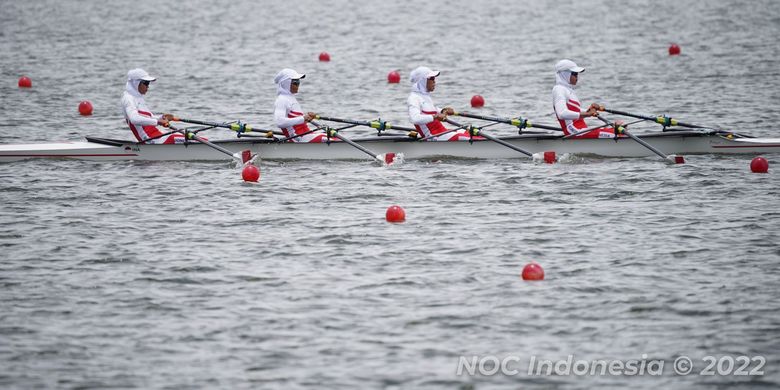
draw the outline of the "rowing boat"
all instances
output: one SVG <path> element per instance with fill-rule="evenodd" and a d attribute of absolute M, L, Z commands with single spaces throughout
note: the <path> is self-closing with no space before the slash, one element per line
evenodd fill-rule
<path fill-rule="evenodd" d="M 86 141 L 30 144 L 12 144 L 0 145 L 0 163 L 33 158 L 61 158 L 104 161 L 117 160 L 172 161 L 224 160 L 226 155 L 211 147 L 194 141 L 182 144 L 140 144 L 134 141 L 87 137 Z M 677 130 L 642 134 L 642 139 L 667 153 L 686 155 L 703 154 L 763 154 L 780 152 L 780 138 L 758 138 L 715 130 Z M 382 136 L 351 139 L 359 144 L 379 153 L 403 153 L 405 159 L 452 158 L 487 159 L 527 158 L 522 154 L 501 144 L 487 140 L 474 140 L 470 142 L 422 142 L 406 137 Z M 651 156 L 652 152 L 630 138 L 608 139 L 565 139 L 559 134 L 522 134 L 499 138 L 510 144 L 534 153 L 553 151 L 560 155 L 564 154 L 589 155 L 607 157 L 642 157 Z M 365 160 L 365 154 L 345 142 L 317 143 L 302 143 L 280 142 L 263 138 L 239 138 L 212 142 L 234 153 L 249 149 L 263 159 L 276 160 Z"/>

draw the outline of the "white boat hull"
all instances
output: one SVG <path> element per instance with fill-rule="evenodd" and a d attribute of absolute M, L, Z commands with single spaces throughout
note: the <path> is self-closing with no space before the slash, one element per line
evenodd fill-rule
<path fill-rule="evenodd" d="M 197 142 L 170 145 L 152 144 L 139 144 L 129 141 L 88 138 L 87 142 L 71 142 L 36 144 L 0 145 L 0 163 L 33 158 L 63 158 L 89 160 L 137 160 L 158 161 L 223 160 L 231 158 L 208 146 Z M 376 154 L 403 153 L 405 159 L 423 159 L 444 157 L 478 159 L 527 158 L 524 154 L 489 140 L 469 142 L 422 142 L 400 137 L 372 137 L 371 139 L 353 139 Z M 642 135 L 642 139 L 666 154 L 690 155 L 695 154 L 763 154 L 780 152 L 780 138 L 729 138 L 717 133 L 687 132 L 671 132 Z M 558 136 L 523 135 L 501 138 L 506 142 L 532 153 L 554 151 L 559 155 L 566 153 L 610 157 L 639 157 L 654 156 L 651 151 L 629 138 L 611 139 L 564 139 Z M 248 149 L 263 159 L 278 160 L 302 159 L 309 160 L 370 159 L 365 153 L 344 142 L 333 142 L 325 144 L 279 143 L 271 140 L 242 138 L 235 140 L 213 141 L 217 144 L 233 152 L 239 152 Z"/>

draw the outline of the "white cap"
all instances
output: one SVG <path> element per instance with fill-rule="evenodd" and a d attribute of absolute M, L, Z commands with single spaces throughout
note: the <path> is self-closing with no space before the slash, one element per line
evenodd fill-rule
<path fill-rule="evenodd" d="M 138 68 L 129 71 L 127 75 L 128 81 L 137 80 L 154 81 L 157 79 L 156 78 L 149 75 L 145 70 Z"/>
<path fill-rule="evenodd" d="M 567 71 L 578 73 L 582 72 L 586 69 L 583 67 L 581 67 L 572 61 L 567 59 L 565 59 L 558 62 L 555 66 L 556 72 Z"/>
<path fill-rule="evenodd" d="M 284 80 L 289 79 L 300 79 L 305 78 L 305 74 L 301 74 L 292 69 L 286 68 L 277 73 L 273 81 L 277 84 Z"/>
<path fill-rule="evenodd" d="M 440 71 L 431 70 L 429 67 L 420 66 L 412 71 L 410 77 L 411 83 L 415 83 L 419 80 L 423 79 L 427 79 L 431 77 L 436 77 L 440 75 Z"/>

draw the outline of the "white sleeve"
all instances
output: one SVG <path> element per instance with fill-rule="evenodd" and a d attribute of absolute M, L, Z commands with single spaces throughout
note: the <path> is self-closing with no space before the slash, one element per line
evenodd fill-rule
<path fill-rule="evenodd" d="M 421 109 L 422 101 L 411 94 L 407 101 L 408 107 L 408 114 L 411 122 L 416 125 L 424 125 L 433 122 L 435 116 L 428 114 L 422 114 Z"/>
<path fill-rule="evenodd" d="M 123 109 L 126 117 L 131 124 L 138 126 L 153 126 L 157 125 L 157 119 L 145 116 L 140 114 L 135 103 L 130 99 L 124 98 L 122 99 Z"/>
<path fill-rule="evenodd" d="M 567 104 L 567 98 L 564 92 L 561 88 L 553 88 L 553 99 L 554 107 L 556 114 L 559 119 L 566 120 L 575 120 L 580 118 L 580 112 L 573 111 L 568 109 Z"/>
<path fill-rule="evenodd" d="M 275 121 L 276 125 L 280 128 L 286 128 L 301 124 L 305 122 L 304 116 L 289 118 L 287 116 L 287 102 L 282 99 L 277 99 L 275 103 L 274 116 Z"/>

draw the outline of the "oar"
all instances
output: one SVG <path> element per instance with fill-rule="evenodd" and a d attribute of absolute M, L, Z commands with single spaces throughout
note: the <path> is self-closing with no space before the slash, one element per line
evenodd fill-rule
<path fill-rule="evenodd" d="M 531 127 L 536 128 L 557 131 L 562 131 L 560 127 L 545 125 L 535 124 L 525 118 L 520 117 L 516 118 L 508 118 L 488 116 L 464 112 L 455 112 L 454 115 L 470 118 L 502 123 L 509 124 L 516 127 L 520 130 Z"/>
<path fill-rule="evenodd" d="M 468 126 L 468 130 L 471 136 L 482 136 L 482 137 L 502 145 L 519 152 L 533 159 L 533 154 L 523 149 L 509 143 L 498 138 L 483 132 L 479 128 L 471 126 Z M 446 118 L 446 122 L 456 126 L 463 126 L 456 122 Z"/>
<path fill-rule="evenodd" d="M 240 134 L 247 132 L 256 132 L 265 133 L 267 138 L 273 138 L 274 135 L 284 135 L 281 131 L 266 130 L 260 129 L 255 129 L 250 125 L 239 122 L 235 123 L 221 123 L 206 121 L 174 117 L 172 120 L 174 121 L 197 124 L 229 129 L 235 131 Z"/>
<path fill-rule="evenodd" d="M 599 125 L 589 128 L 564 136 L 563 139 L 567 139 L 599 129 L 605 128 L 603 125 Z M 597 117 L 611 127 L 614 127 L 612 123 L 600 116 Z M 623 128 L 633 124 L 639 123 L 645 120 L 640 120 L 638 121 L 630 122 L 630 123 L 622 125 Z"/>
<path fill-rule="evenodd" d="M 311 129 L 299 134 L 294 134 L 285 138 L 280 139 L 276 139 L 276 143 L 277 142 L 281 143 L 289 141 L 295 138 L 301 137 L 321 130 L 326 130 L 326 128 L 319 125 L 315 123 L 315 128 Z M 349 125 L 336 129 L 337 131 L 346 129 L 351 128 L 358 125 Z"/>
<path fill-rule="evenodd" d="M 181 132 L 184 136 L 187 141 L 193 139 L 227 155 L 231 157 L 241 164 L 245 164 L 251 161 L 254 157 L 249 149 L 245 150 L 239 153 L 239 152 L 234 153 L 222 147 L 211 142 L 204 138 L 200 137 L 189 131 L 184 129 L 177 129 L 172 126 L 168 126 L 172 129 Z"/>
<path fill-rule="evenodd" d="M 390 165 L 395 162 L 396 153 L 392 153 L 378 154 L 351 140 L 345 137 L 338 133 L 338 129 L 326 128 L 326 132 L 329 137 L 335 137 L 365 153 L 384 165 Z M 318 127 L 322 127 L 313 121 L 310 122 Z"/>
<path fill-rule="evenodd" d="M 390 130 L 406 131 L 410 133 L 406 134 L 412 138 L 416 138 L 418 134 L 415 128 L 400 126 L 395 126 L 388 122 L 379 119 L 375 121 L 364 121 L 331 117 L 318 115 L 315 119 L 320 119 L 326 121 L 338 122 L 370 127 L 378 130 L 379 134 L 383 131 Z"/>
<path fill-rule="evenodd" d="M 166 132 L 159 135 L 142 140 L 137 143 L 139 144 L 144 144 L 151 141 L 171 135 L 175 133 L 180 133 L 180 130 L 173 130 Z"/>
<path fill-rule="evenodd" d="M 681 122 L 673 118 L 666 116 L 658 116 L 654 117 L 636 114 L 618 110 L 608 109 L 603 106 L 599 106 L 599 110 L 617 115 L 621 115 L 645 120 L 654 122 L 660 124 L 665 127 L 674 126 L 679 126 L 691 128 L 704 129 L 712 129 L 712 127 L 703 126 Z"/>
<path fill-rule="evenodd" d="M 171 135 L 175 133 L 181 133 L 181 129 L 176 129 L 158 135 L 156 136 L 145 139 L 138 142 L 138 144 L 144 144 L 157 139 L 165 137 Z M 207 126 L 209 127 L 202 128 L 192 131 L 192 133 L 198 133 L 202 131 L 211 129 L 215 127 L 216 126 Z M 169 124 L 168 126 L 164 127 L 172 128 Z"/>
<path fill-rule="evenodd" d="M 622 125 L 616 125 L 613 123 L 611 123 L 599 115 L 597 117 L 606 123 L 611 124 L 614 128 L 616 137 L 620 134 L 624 134 L 651 151 L 659 156 L 667 162 L 677 164 L 682 164 L 685 162 L 683 156 L 673 155 L 667 155 L 640 138 L 632 134 Z"/>
<path fill-rule="evenodd" d="M 598 125 L 590 128 L 587 128 L 574 133 L 572 133 L 563 137 L 563 139 L 568 139 L 574 137 L 591 132 L 595 130 L 602 129 L 604 128 L 604 125 Z"/>

